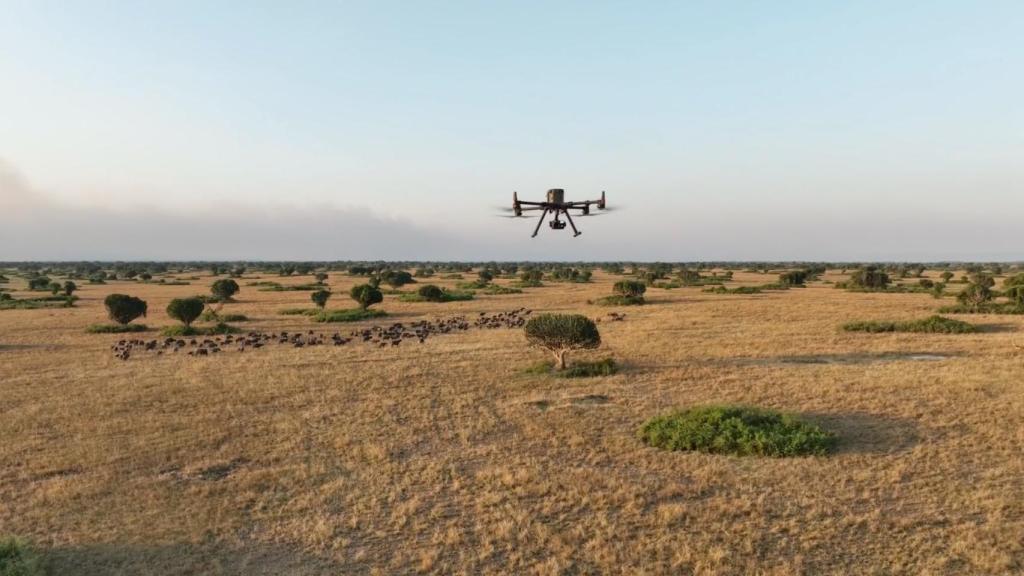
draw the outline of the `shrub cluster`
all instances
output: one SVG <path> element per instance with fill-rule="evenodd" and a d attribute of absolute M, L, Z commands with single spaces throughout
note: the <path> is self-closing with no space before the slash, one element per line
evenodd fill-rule
<path fill-rule="evenodd" d="M 955 333 L 972 333 L 978 330 L 977 326 L 963 321 L 952 319 L 936 315 L 925 319 L 901 322 L 885 321 L 862 321 L 847 323 L 842 326 L 843 330 L 848 331 L 877 333 L 890 332 L 940 333 L 950 334 Z"/>
<path fill-rule="evenodd" d="M 676 411 L 647 421 L 640 429 L 639 436 L 648 445 L 668 450 L 698 451 L 706 453 L 782 457 L 827 454 L 837 441 L 833 435 L 817 426 L 803 422 L 790 415 L 762 409 L 738 406 L 705 406 Z"/>
<path fill-rule="evenodd" d="M 105 298 L 104 303 L 110 319 L 122 325 L 126 325 L 140 316 L 145 317 L 147 313 L 148 306 L 146 302 L 138 298 L 122 294 L 110 294 Z"/>

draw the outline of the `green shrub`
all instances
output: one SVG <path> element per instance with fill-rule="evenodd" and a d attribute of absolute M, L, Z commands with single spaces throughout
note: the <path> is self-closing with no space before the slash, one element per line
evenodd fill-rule
<path fill-rule="evenodd" d="M 215 322 L 244 322 L 250 320 L 245 314 L 218 314 L 210 310 L 205 310 L 199 319 L 205 322 L 217 321 Z"/>
<path fill-rule="evenodd" d="M 380 310 L 358 309 L 351 309 L 349 310 L 335 310 L 320 312 L 314 315 L 315 322 L 354 322 L 386 316 L 386 312 Z"/>
<path fill-rule="evenodd" d="M 642 282 L 630 280 L 617 281 L 613 286 L 613 292 L 618 295 L 632 297 L 642 297 L 646 291 L 646 285 Z"/>
<path fill-rule="evenodd" d="M 369 284 L 365 284 L 354 286 L 350 292 L 350 297 L 357 302 L 361 309 L 365 310 L 374 304 L 379 303 L 383 301 L 383 295 L 379 289 Z"/>
<path fill-rule="evenodd" d="M 320 309 L 324 309 L 329 299 L 332 295 L 330 291 L 324 290 L 318 290 L 310 295 L 312 300 L 316 306 Z"/>
<path fill-rule="evenodd" d="M 902 322 L 882 321 L 863 321 L 847 323 L 842 326 L 843 330 L 875 333 L 890 332 L 910 332 L 933 333 L 972 333 L 977 331 L 977 327 L 969 323 L 936 315 L 934 315 L 926 319 Z"/>
<path fill-rule="evenodd" d="M 785 272 L 779 275 L 779 283 L 788 286 L 800 286 L 804 285 L 808 277 L 808 270 L 794 270 Z"/>
<path fill-rule="evenodd" d="M 600 346 L 601 340 L 596 324 L 590 319 L 585 316 L 576 314 L 543 314 L 533 317 L 527 322 L 524 328 L 524 333 L 529 343 L 545 349 L 553 354 L 555 361 L 555 369 L 559 371 L 566 369 L 566 357 L 569 351 L 596 348 Z"/>
<path fill-rule="evenodd" d="M 12 537 L 0 538 L 0 576 L 42 576 L 44 573 L 38 556 L 32 548 L 24 541 Z"/>
<path fill-rule="evenodd" d="M 566 369 L 556 373 L 561 377 L 570 378 L 578 378 L 608 376 L 618 372 L 618 364 L 611 358 L 606 358 L 601 360 L 592 362 L 577 362 L 570 366 Z"/>
<path fill-rule="evenodd" d="M 167 337 L 177 337 L 207 335 L 218 335 L 240 333 L 239 329 L 222 322 L 210 327 L 198 327 L 187 325 L 179 325 L 166 327 L 161 330 L 161 335 Z"/>
<path fill-rule="evenodd" d="M 855 271 L 851 276 L 848 284 L 853 287 L 871 290 L 884 290 L 891 282 L 889 277 L 886 273 L 874 266 L 871 266 Z"/>
<path fill-rule="evenodd" d="M 28 279 L 28 289 L 32 291 L 50 290 L 50 285 L 52 284 L 51 279 L 45 276 L 39 276 Z"/>
<path fill-rule="evenodd" d="M 835 444 L 835 437 L 817 426 L 803 422 L 790 415 L 762 409 L 738 406 L 704 406 L 677 411 L 648 420 L 639 430 L 639 436 L 647 445 L 664 449 L 744 456 L 751 455 L 783 457 L 827 454 Z"/>
<path fill-rule="evenodd" d="M 986 302 L 979 305 L 967 305 L 961 304 L 954 306 L 944 306 L 939 309 L 939 313 L 962 314 L 993 314 L 1016 315 L 1024 314 L 1024 305 L 1013 303 L 1015 302 L 1004 303 Z"/>
<path fill-rule="evenodd" d="M 523 292 L 521 289 L 494 284 L 492 283 L 483 289 L 484 293 L 491 295 L 518 294 Z"/>
<path fill-rule="evenodd" d="M 64 294 L 67 296 L 71 296 L 78 288 L 75 282 L 69 280 L 69 281 L 64 282 L 63 287 Z"/>
<path fill-rule="evenodd" d="M 402 270 L 388 270 L 381 273 L 380 280 L 393 288 L 398 288 L 411 283 L 417 282 L 409 272 Z"/>
<path fill-rule="evenodd" d="M 110 319 L 123 325 L 129 324 L 133 320 L 139 317 L 146 317 L 148 306 L 146 302 L 138 298 L 122 294 L 110 294 L 104 300 L 104 304 L 106 308 Z"/>
<path fill-rule="evenodd" d="M 323 272 L 319 272 L 314 275 L 317 284 L 324 284 L 325 282 L 328 278 L 328 274 L 327 274 Z"/>
<path fill-rule="evenodd" d="M 451 291 L 443 289 L 439 289 L 441 295 L 437 295 L 432 289 L 427 291 L 432 299 L 428 299 L 419 291 L 413 294 L 404 294 L 399 297 L 400 301 L 407 302 L 422 302 L 426 301 L 433 302 L 448 302 L 473 300 L 475 295 L 471 292 L 457 291 Z"/>
<path fill-rule="evenodd" d="M 603 297 L 598 299 L 595 303 L 604 306 L 619 306 L 642 305 L 646 303 L 645 299 L 641 297 L 614 295 Z"/>
<path fill-rule="evenodd" d="M 140 324 L 96 324 L 88 326 L 85 332 L 94 334 L 143 332 L 148 330 L 147 326 Z"/>
<path fill-rule="evenodd" d="M 964 306 L 973 307 L 977 307 L 992 300 L 994 295 L 989 285 L 983 282 L 972 283 L 965 287 L 957 296 L 957 301 Z"/>
<path fill-rule="evenodd" d="M 443 301 L 444 295 L 444 291 L 436 285 L 429 284 L 420 287 L 417 291 L 418 296 L 424 300 L 430 302 L 439 302 Z"/>
<path fill-rule="evenodd" d="M 205 304 L 201 298 L 195 297 L 187 298 L 173 299 L 167 307 L 166 311 L 169 316 L 182 322 L 186 327 L 190 327 L 192 323 L 204 312 Z"/>
<path fill-rule="evenodd" d="M 307 315 L 314 316 L 322 312 L 317 308 L 310 309 L 304 308 L 291 308 L 287 309 L 279 310 L 278 314 L 283 315 Z"/>
<path fill-rule="evenodd" d="M 704 292 L 718 294 L 761 294 L 765 288 L 758 286 L 741 286 L 733 288 L 727 288 L 724 286 L 717 286 L 710 288 L 706 288 L 702 290 Z"/>

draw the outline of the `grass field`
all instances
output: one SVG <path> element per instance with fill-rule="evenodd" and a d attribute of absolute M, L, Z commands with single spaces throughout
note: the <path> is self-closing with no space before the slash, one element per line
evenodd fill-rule
<path fill-rule="evenodd" d="M 980 326 L 975 334 L 843 332 L 844 323 L 869 320 L 906 321 L 930 317 L 945 302 L 922 293 L 850 293 L 816 281 L 805 289 L 747 294 L 707 294 L 699 287 L 647 290 L 646 305 L 618 308 L 586 304 L 609 294 L 617 277 L 598 272 L 590 284 L 562 283 L 446 304 L 406 303 L 389 294 L 379 306 L 388 317 L 347 325 L 320 325 L 307 316 L 277 314 L 282 309 L 312 307 L 307 291 L 262 291 L 246 286 L 222 312 L 247 315 L 243 330 L 336 331 L 374 324 L 516 309 L 583 313 L 595 319 L 619 309 L 627 320 L 601 323 L 602 348 L 570 356 L 570 360 L 616 359 L 619 373 L 599 378 L 558 378 L 528 370 L 549 356 L 527 347 L 521 330 L 482 330 L 446 335 L 392 349 L 363 346 L 264 349 L 200 358 L 167 355 L 115 360 L 109 346 L 122 337 L 158 338 L 158 329 L 174 324 L 163 312 L 170 298 L 206 293 L 213 279 L 205 275 L 186 286 L 113 281 L 105 285 L 81 284 L 76 307 L 0 311 L 0 533 L 30 541 L 50 574 L 680 574 L 1018 574 L 1024 572 L 1024 356 L 1024 316 L 946 314 Z M 637 439 L 645 420 L 676 408 L 721 403 L 746 404 L 793 413 L 838 435 L 836 451 L 825 457 L 760 458 L 659 451 Z M 87 334 L 88 325 L 107 322 L 101 300 L 114 291 L 138 296 L 149 302 L 146 334 Z M 346 294 L 357 279 L 332 274 L 329 310 L 354 307 Z M 776 282 L 776 276 L 737 272 L 730 287 Z M 22 279 L 11 278 L 14 297 L 27 296 Z M 311 277 L 263 279 L 301 285 Z M 452 290 L 459 280 L 429 280 Z M 846 279 L 833 271 L 824 280 Z"/>

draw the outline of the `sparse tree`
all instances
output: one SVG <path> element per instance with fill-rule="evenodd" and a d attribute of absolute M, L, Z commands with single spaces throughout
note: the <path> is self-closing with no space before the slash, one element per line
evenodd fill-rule
<path fill-rule="evenodd" d="M 323 285 L 328 278 L 328 274 L 324 272 L 318 272 L 314 275 L 317 284 Z"/>
<path fill-rule="evenodd" d="M 492 271 L 488 269 L 484 268 L 478 272 L 478 277 L 481 284 L 486 284 L 490 282 L 494 279 L 494 275 Z"/>
<path fill-rule="evenodd" d="M 139 298 L 121 294 L 110 294 L 104 300 L 104 305 L 106 308 L 110 319 L 122 325 L 126 325 L 140 316 L 145 317 L 147 313 L 147 303 Z"/>
<path fill-rule="evenodd" d="M 599 348 L 601 340 L 596 324 L 586 316 L 575 314 L 541 314 L 530 319 L 524 329 L 525 336 L 531 344 L 545 349 L 553 354 L 555 361 L 555 369 L 560 371 L 566 368 L 566 359 L 568 352 L 575 350 Z"/>
<path fill-rule="evenodd" d="M 167 313 L 170 317 L 180 321 L 187 327 L 190 327 L 193 322 L 202 314 L 205 307 L 205 302 L 200 297 L 188 297 L 190 298 L 173 299 L 166 308 Z"/>
<path fill-rule="evenodd" d="M 944 283 L 948 283 L 954 276 L 954 273 L 948 270 L 944 270 L 940 275 L 941 278 Z"/>
<path fill-rule="evenodd" d="M 64 294 L 70 297 L 78 288 L 75 282 L 69 280 L 64 282 L 63 288 Z"/>

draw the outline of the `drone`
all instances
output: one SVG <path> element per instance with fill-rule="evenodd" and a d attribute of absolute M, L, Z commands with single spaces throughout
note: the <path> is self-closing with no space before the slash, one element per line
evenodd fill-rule
<path fill-rule="evenodd" d="M 525 211 L 542 211 L 541 215 L 531 237 L 536 237 L 541 227 L 550 212 L 554 216 L 549 222 L 550 228 L 554 230 L 565 230 L 567 223 L 572 229 L 576 238 L 582 234 L 576 227 L 569 210 L 577 210 L 581 212 L 576 216 L 596 216 L 601 214 L 591 212 L 591 206 L 595 206 L 599 210 L 603 211 L 607 209 L 605 193 L 603 190 L 599 200 L 590 200 L 571 202 L 565 202 L 565 193 L 563 189 L 549 189 L 545 202 L 520 201 L 514 191 L 512 209 L 506 209 L 513 214 L 506 216 L 512 218 L 523 217 Z M 564 214 L 566 221 L 561 220 L 559 216 Z"/>

